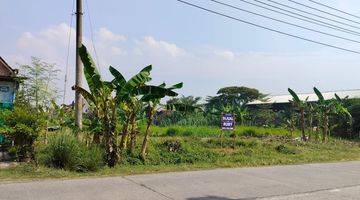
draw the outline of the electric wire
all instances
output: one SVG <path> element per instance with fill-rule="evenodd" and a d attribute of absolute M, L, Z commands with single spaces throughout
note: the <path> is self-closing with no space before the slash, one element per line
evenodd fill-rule
<path fill-rule="evenodd" d="M 292 0 L 288 0 L 288 1 L 296 4 L 310 9 L 315 10 L 319 12 L 327 14 L 340 19 L 348 21 L 353 23 L 360 24 L 360 22 L 349 19 L 335 14 L 329 13 L 331 12 L 324 11 L 308 5 Z"/>
<path fill-rule="evenodd" d="M 88 0 L 85 0 L 86 7 L 88 15 L 87 14 L 89 22 L 90 35 L 92 46 L 94 52 L 97 65 L 96 67 L 100 74 L 101 74 L 100 65 L 100 63 L 96 48 L 94 40 L 93 25 L 93 24 L 90 11 L 89 6 Z"/>
<path fill-rule="evenodd" d="M 230 19 L 243 23 L 260 28 L 273 32 L 283 35 L 313 43 L 324 46 L 330 47 L 336 49 L 345 51 L 357 54 L 360 54 L 360 51 L 353 50 L 351 49 L 347 49 L 347 48 L 329 44 L 310 39 L 296 35 L 277 30 L 273 28 L 271 28 L 261 25 L 251 22 L 234 17 L 220 12 L 203 7 L 183 0 L 175 0 L 179 2 L 195 8 L 217 15 Z"/>
<path fill-rule="evenodd" d="M 329 33 L 328 33 L 310 28 L 282 20 L 271 17 L 261 14 L 244 9 L 241 8 L 236 6 L 225 3 L 215 0 L 209 0 L 211 1 L 218 4 L 225 6 L 241 11 L 252 14 L 258 16 L 275 21 L 292 26 L 306 30 L 314 32 L 336 38 L 360 44 L 360 41 L 359 41 L 345 37 L 340 36 Z"/>
<path fill-rule="evenodd" d="M 66 59 L 65 77 L 64 80 L 64 87 L 62 103 L 64 105 L 66 100 L 67 88 L 68 77 L 69 69 L 69 64 L 70 50 L 71 38 L 72 34 L 73 18 L 75 11 L 75 0 L 73 0 L 72 6 L 72 10 L 70 16 L 70 20 L 68 36 L 67 52 Z"/>
<path fill-rule="evenodd" d="M 323 4 L 319 2 L 312 0 L 307 0 L 315 4 L 328 8 L 332 10 L 334 10 L 347 15 L 360 19 L 360 16 L 355 15 L 345 11 L 335 8 L 331 6 L 329 6 L 325 4 Z"/>
<path fill-rule="evenodd" d="M 271 0 L 266 0 L 274 4 L 276 4 L 290 9 L 295 10 L 299 12 L 305 13 L 309 15 L 315 16 L 319 18 L 334 22 L 340 24 L 345 25 L 349 27 L 355 28 L 356 29 L 360 29 L 360 27 L 343 22 L 326 17 L 316 14 L 300 9 L 284 4 Z M 257 1 L 259 0 L 254 0 Z"/>
<path fill-rule="evenodd" d="M 360 32 L 359 32 L 352 30 L 339 26 L 320 20 L 310 17 L 285 9 L 257 0 L 253 0 L 256 2 L 262 4 L 267 6 L 264 6 L 260 5 L 243 0 L 238 0 L 267 10 L 269 10 L 273 12 L 297 19 L 311 23 L 321 26 L 340 31 L 346 33 L 358 36 L 360 36 Z M 278 10 L 271 9 L 274 8 Z M 282 11 L 277 11 L 280 10 Z M 285 12 L 280 12 L 283 11 Z M 289 13 L 291 14 L 286 14 Z M 299 16 L 301 17 L 296 17 Z"/>

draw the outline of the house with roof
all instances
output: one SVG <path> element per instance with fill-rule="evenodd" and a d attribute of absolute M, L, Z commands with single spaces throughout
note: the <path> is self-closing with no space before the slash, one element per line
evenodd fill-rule
<path fill-rule="evenodd" d="M 1 56 L 0 58 L 0 108 L 11 108 L 14 102 L 16 90 L 18 89 L 19 82 L 17 77 L 18 73 L 18 70 L 11 68 Z"/>

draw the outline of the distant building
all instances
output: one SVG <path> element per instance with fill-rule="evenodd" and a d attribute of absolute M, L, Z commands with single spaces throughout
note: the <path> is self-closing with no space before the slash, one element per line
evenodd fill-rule
<path fill-rule="evenodd" d="M 12 69 L 5 61 L 1 56 L 0 59 L 0 107 L 4 108 L 11 107 L 12 107 L 15 98 L 15 94 L 19 84 L 18 85 L 17 73 L 18 75 L 18 70 Z"/>
<path fill-rule="evenodd" d="M 275 110 L 282 110 L 290 107 L 291 105 L 290 101 L 294 98 L 289 94 L 287 95 L 269 96 L 267 100 L 265 101 L 260 101 L 258 100 L 248 103 L 248 106 L 252 108 L 262 107 L 266 107 L 271 108 Z M 343 90 L 337 91 L 325 92 L 321 93 L 323 94 L 325 100 L 329 100 L 335 98 L 335 94 L 336 94 L 341 98 L 350 98 L 348 99 L 360 98 L 360 89 L 355 89 L 357 90 Z M 301 100 L 306 100 L 306 98 L 308 102 L 317 102 L 318 98 L 315 93 L 305 93 L 301 94 L 297 94 Z"/>

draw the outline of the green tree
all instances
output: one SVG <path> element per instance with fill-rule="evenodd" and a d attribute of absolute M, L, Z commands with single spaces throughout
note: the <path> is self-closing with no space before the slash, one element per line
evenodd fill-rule
<path fill-rule="evenodd" d="M 159 101 L 166 96 L 177 96 L 177 93 L 173 92 L 174 89 L 179 89 L 183 87 L 183 83 L 179 83 L 172 86 L 168 88 L 165 88 L 165 83 L 159 86 L 159 88 L 163 88 L 162 90 L 160 89 L 155 90 L 155 89 L 151 90 L 151 91 L 148 95 L 144 95 L 142 99 L 143 102 L 147 102 L 147 124 L 144 139 L 142 144 L 140 156 L 144 160 L 146 156 L 147 146 L 148 146 L 148 142 L 150 135 L 150 127 L 153 122 L 154 117 L 156 110 L 157 105 L 161 102 Z"/>
<path fill-rule="evenodd" d="M 201 97 L 187 96 L 183 96 L 178 98 L 173 98 L 169 99 L 166 103 L 166 109 L 169 110 L 177 111 L 182 113 L 187 114 L 193 113 L 197 111 L 201 111 L 202 110 L 202 106 L 199 102 L 201 99 Z"/>
<path fill-rule="evenodd" d="M 56 85 L 56 79 L 57 81 L 60 70 L 56 69 L 56 64 L 49 63 L 45 62 L 38 58 L 32 56 L 32 60 L 30 65 L 20 65 L 20 71 L 22 76 L 27 77 L 23 81 L 21 89 L 21 92 L 24 97 L 30 104 L 38 109 L 48 109 L 51 105 L 51 101 L 55 100 L 59 97 L 58 92 Z"/>
<path fill-rule="evenodd" d="M 322 138 L 324 143 L 325 142 L 329 139 L 330 134 L 329 117 L 333 115 L 347 115 L 351 120 L 351 115 L 347 109 L 342 105 L 341 100 L 337 95 L 334 96 L 338 99 L 325 100 L 325 99 L 321 92 L 315 87 L 314 86 L 314 91 L 318 98 L 318 104 L 317 109 L 321 117 L 320 122 L 322 122 L 323 138 Z"/>
<path fill-rule="evenodd" d="M 288 89 L 289 92 L 293 98 L 291 102 L 294 107 L 297 108 L 300 114 L 300 120 L 302 136 L 302 140 L 304 141 L 308 140 L 307 139 L 305 132 L 306 128 L 305 117 L 305 111 L 307 108 L 307 97 L 305 101 L 301 100 L 295 92 L 289 88 Z"/>
<path fill-rule="evenodd" d="M 105 142 L 106 162 L 109 167 L 114 167 L 118 160 L 118 150 L 116 142 L 115 134 L 116 120 L 116 108 L 117 106 L 115 97 L 112 94 L 114 89 L 114 85 L 110 82 L 102 80 L 100 75 L 92 59 L 85 46 L 83 45 L 78 51 L 84 66 L 84 71 L 85 77 L 89 88 L 89 92 L 83 88 L 77 86 L 73 86 L 73 89 L 79 91 L 88 103 L 92 105 L 95 111 L 97 117 L 101 122 L 103 134 Z"/>
<path fill-rule="evenodd" d="M 242 87 L 235 86 L 231 86 L 229 87 L 225 87 L 220 89 L 217 93 L 218 95 L 223 97 L 224 103 L 228 105 L 243 105 L 248 103 L 254 100 L 262 99 L 266 97 L 267 96 L 261 93 L 257 90 L 257 89 L 245 87 L 241 86 Z"/>
<path fill-rule="evenodd" d="M 79 91 L 89 104 L 91 104 L 97 117 L 100 121 L 102 132 L 103 130 L 104 143 L 106 155 L 106 162 L 109 167 L 115 167 L 119 157 L 118 151 L 119 149 L 116 140 L 115 130 L 116 128 L 119 109 L 123 110 L 130 109 L 131 111 L 131 102 L 135 96 L 145 96 L 162 98 L 162 95 L 173 96 L 177 95 L 176 93 L 162 87 L 147 85 L 145 84 L 151 80 L 150 75 L 151 65 L 144 68 L 137 74 L 128 80 L 126 80 L 122 74 L 117 70 L 110 66 L 109 69 L 114 78 L 112 81 L 103 81 L 92 59 L 85 46 L 83 45 L 78 51 L 84 66 L 84 73 L 89 87 L 89 91 L 80 87 L 74 86 L 73 89 Z M 125 132 L 123 130 L 120 146 L 121 150 L 124 146 L 124 142 L 127 137 L 127 127 Z M 128 126 L 130 121 L 128 121 L 123 125 Z"/>
<path fill-rule="evenodd" d="M 245 108 L 246 104 L 254 100 L 264 100 L 267 95 L 260 93 L 257 89 L 245 87 L 231 86 L 232 87 L 227 87 L 219 89 L 216 96 L 210 96 L 206 99 L 205 110 L 205 114 L 218 113 L 225 112 L 224 108 L 228 108 L 229 112 L 232 112 L 244 118 L 247 111 Z"/>

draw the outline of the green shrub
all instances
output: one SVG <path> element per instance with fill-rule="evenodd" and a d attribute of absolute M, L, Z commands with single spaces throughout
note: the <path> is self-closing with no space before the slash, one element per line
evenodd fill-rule
<path fill-rule="evenodd" d="M 179 152 L 183 150 L 182 147 L 181 142 L 177 140 L 171 141 L 173 140 L 167 140 L 169 141 L 165 141 L 163 144 L 167 149 L 168 151 L 173 152 Z"/>
<path fill-rule="evenodd" d="M 174 136 L 178 134 L 179 133 L 178 129 L 173 128 L 169 128 L 168 130 L 167 128 L 166 135 L 169 136 Z"/>
<path fill-rule="evenodd" d="M 48 144 L 43 147 L 40 151 L 39 158 L 40 162 L 44 163 L 46 166 L 50 167 L 57 168 L 74 171 L 94 171 L 98 170 L 103 163 L 103 152 L 99 148 L 95 147 L 88 147 L 82 143 L 78 141 L 76 137 L 70 134 L 65 133 L 61 133 L 49 138 Z"/>
<path fill-rule="evenodd" d="M 184 136 L 192 136 L 194 134 L 193 131 L 189 130 L 185 130 L 182 134 Z"/>
<path fill-rule="evenodd" d="M 243 131 L 243 135 L 247 137 L 255 137 L 257 135 L 255 130 L 251 129 L 247 129 Z"/>
<path fill-rule="evenodd" d="M 60 134 L 50 137 L 48 143 L 41 152 L 39 159 L 43 161 L 46 166 L 55 168 L 59 168 L 69 170 L 77 170 L 80 158 L 80 145 L 77 139 L 73 136 L 69 134 L 60 133 Z"/>
<path fill-rule="evenodd" d="M 253 140 L 245 142 L 245 146 L 251 148 L 258 146 L 260 142 L 257 140 Z"/>
<path fill-rule="evenodd" d="M 277 150 L 279 153 L 288 154 L 298 154 L 299 152 L 296 148 L 288 146 L 288 145 L 281 144 L 281 145 L 276 146 L 275 150 L 276 148 L 276 152 Z"/>
<path fill-rule="evenodd" d="M 80 171 L 84 172 L 89 171 L 96 171 L 100 169 L 105 164 L 104 161 L 104 151 L 100 148 L 96 146 L 88 147 L 83 144 L 81 144 L 81 149 L 80 153 L 82 154 L 80 158 L 79 166 L 77 170 Z"/>
<path fill-rule="evenodd" d="M 6 115 L 1 115 L 2 120 L 4 120 L 4 124 L 0 130 L 3 134 L 7 137 L 8 141 L 14 141 L 15 148 L 12 149 L 12 153 L 18 160 L 23 161 L 29 158 L 34 159 L 34 144 L 38 136 L 40 131 L 44 126 L 44 115 L 40 113 L 37 113 L 32 109 L 28 107 L 22 107 L 16 106 L 12 111 L 8 111 Z"/>

